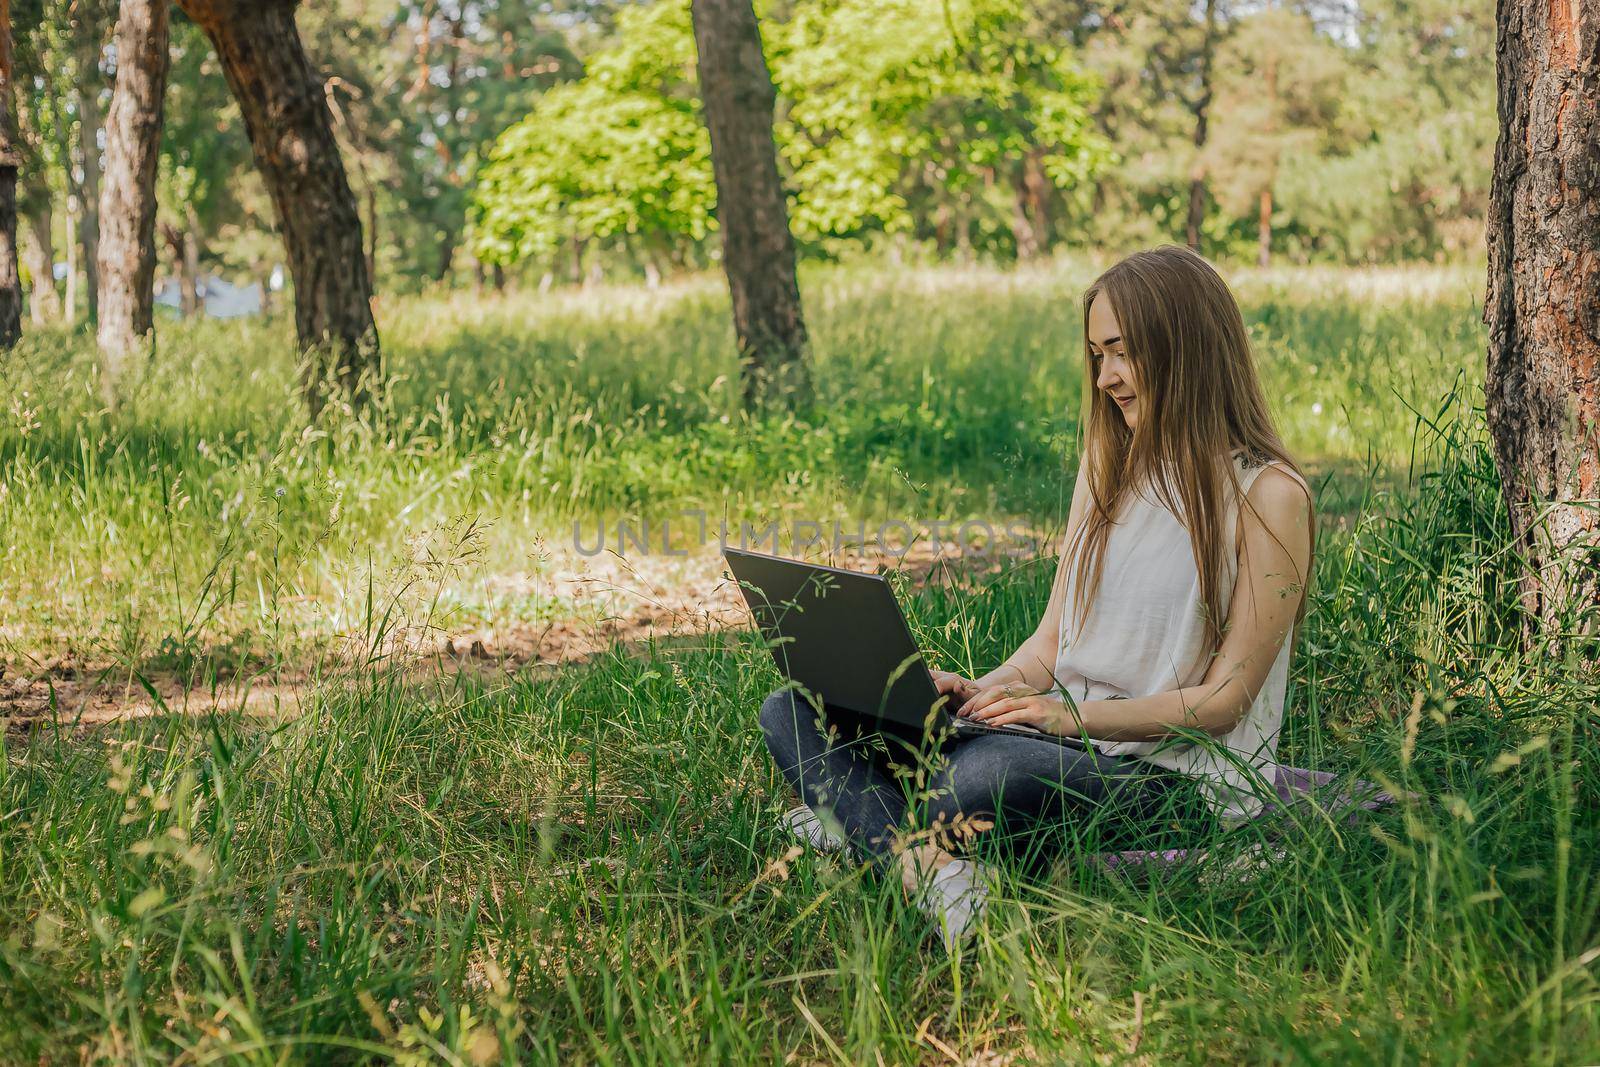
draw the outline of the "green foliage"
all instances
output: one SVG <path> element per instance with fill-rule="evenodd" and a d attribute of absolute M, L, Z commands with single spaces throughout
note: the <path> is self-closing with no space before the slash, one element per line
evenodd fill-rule
<path fill-rule="evenodd" d="M 1024 5 L 1003 0 L 948 3 L 931 0 L 896 0 L 888 5 L 860 0 L 823 0 L 796 6 L 789 18 L 769 29 L 775 80 L 789 103 L 775 131 L 795 184 L 792 225 L 801 238 L 853 236 L 870 230 L 930 232 L 938 216 L 955 214 L 955 226 L 967 225 L 974 209 L 1001 221 L 1010 218 L 1024 160 L 1035 152 L 1047 176 L 1063 190 L 1078 187 L 1093 177 L 1106 163 L 1107 147 L 1089 128 L 1093 86 L 1065 50 L 1032 39 Z"/>
<path fill-rule="evenodd" d="M 1258 216 L 1263 191 L 1269 195 L 1272 248 L 1297 260 L 1372 261 L 1455 255 L 1481 246 L 1495 127 L 1492 9 L 1446 0 L 1363 3 L 1349 8 L 1313 2 L 1248 7 L 1228 0 L 1133 0 L 1112 19 L 1099 19 L 1094 5 L 1060 5 L 1049 28 L 1080 40 L 1083 63 L 1107 85 L 1097 112 L 1098 125 L 1124 161 L 1088 213 L 1078 215 L 1080 232 L 1115 245 L 1184 239 L 1190 183 L 1198 177 L 1206 194 L 1201 249 L 1212 255 L 1252 257 L 1259 241 Z M 1203 109 L 1207 117 L 1204 146 L 1195 144 Z M 1213 31 L 1205 30 L 1205 10 L 1213 12 Z"/>
<path fill-rule="evenodd" d="M 1497 125 L 1494 98 L 1494 19 L 1491 7 L 1436 0 L 1413 2 L 1386 1 L 1362 5 L 1361 48 L 1348 61 L 1353 66 L 1347 81 L 1348 106 L 1370 132 L 1336 152 L 1293 151 L 1285 159 L 1277 183 L 1282 208 L 1313 234 L 1317 252 L 1348 261 L 1438 256 L 1480 247 Z"/>
<path fill-rule="evenodd" d="M 333 4 L 300 6 L 298 18 L 304 39 L 330 85 L 335 124 L 358 197 L 369 200 L 368 225 L 377 226 L 384 241 L 377 261 L 383 288 L 411 288 L 425 279 L 450 279 L 467 220 L 467 205 L 479 170 L 495 137 L 525 114 L 540 94 L 576 76 L 582 70 L 574 49 L 585 33 L 586 20 L 568 18 L 562 5 L 523 0 L 389 0 L 375 4 L 362 0 L 346 0 Z"/>
<path fill-rule="evenodd" d="M 792 187 L 791 226 L 803 242 L 965 226 L 1007 240 L 1020 169 L 1030 153 L 1058 187 L 1075 188 L 1096 173 L 1106 157 L 1105 145 L 1089 128 L 1092 87 L 1063 50 L 1033 42 L 1022 5 L 1006 0 L 953 3 L 901 0 L 889 8 L 862 0 L 811 0 L 766 21 L 764 31 L 780 103 L 775 135 Z M 530 115 L 500 137 L 474 195 L 475 253 L 501 263 L 548 257 L 564 243 L 640 238 L 648 248 L 676 247 L 703 239 L 715 207 L 708 139 L 698 118 L 689 6 L 680 0 L 663 0 L 620 15 L 615 43 L 594 58 L 583 81 L 545 94 Z"/>
<path fill-rule="evenodd" d="M 566 242 L 640 239 L 652 251 L 705 237 L 716 197 L 711 175 L 709 137 L 698 118 L 691 78 L 695 55 L 687 4 L 661 3 L 624 11 L 618 19 L 618 43 L 594 58 L 583 81 L 558 86 L 542 95 L 534 111 L 499 137 L 479 175 L 472 199 L 474 254 L 487 261 L 504 263 L 547 258 Z"/>

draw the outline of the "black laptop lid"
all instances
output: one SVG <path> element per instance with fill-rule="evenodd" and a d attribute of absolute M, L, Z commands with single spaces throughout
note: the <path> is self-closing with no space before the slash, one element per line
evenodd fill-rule
<path fill-rule="evenodd" d="M 910 727 L 922 727 L 939 696 L 887 582 L 882 576 L 863 574 L 729 548 L 724 554 L 782 673 L 833 706 Z"/>

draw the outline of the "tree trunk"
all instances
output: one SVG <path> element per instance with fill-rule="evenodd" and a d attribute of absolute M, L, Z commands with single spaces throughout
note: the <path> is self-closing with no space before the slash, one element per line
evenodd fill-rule
<path fill-rule="evenodd" d="M 379 340 L 370 305 L 372 292 L 358 210 L 333 133 L 322 81 L 313 70 L 296 29 L 294 0 L 179 0 L 180 6 L 209 36 L 243 116 L 256 163 L 275 208 L 294 284 L 297 336 L 305 358 L 302 381 L 304 394 L 314 419 L 327 402 L 329 381 L 354 408 L 361 405 L 381 379 Z"/>
<path fill-rule="evenodd" d="M 574 287 L 583 285 L 584 273 L 584 254 L 586 242 L 580 237 L 575 236 L 571 242 L 571 267 L 572 273 L 571 280 Z"/>
<path fill-rule="evenodd" d="M 77 66 L 78 80 L 75 89 L 78 112 L 78 145 L 82 178 L 79 189 L 81 203 L 78 224 L 79 258 L 84 279 L 83 302 L 90 320 L 94 321 L 98 314 L 98 262 L 100 175 L 100 153 L 98 138 L 101 122 L 99 110 L 100 71 L 99 64 L 101 49 L 98 27 L 84 24 L 89 20 L 85 14 L 77 28 Z"/>
<path fill-rule="evenodd" d="M 439 250 L 439 258 L 435 278 L 439 281 L 448 283 L 453 263 L 456 247 L 455 233 L 446 231 Z"/>
<path fill-rule="evenodd" d="M 692 0 L 691 7 L 704 116 L 710 134 L 719 226 L 723 235 L 723 265 L 729 285 L 747 403 L 790 394 L 804 395 L 809 389 L 805 361 L 807 339 L 796 276 L 794 243 L 788 225 L 786 200 L 778 172 L 772 129 L 774 93 L 751 0 Z"/>
<path fill-rule="evenodd" d="M 1258 242 L 1257 265 L 1261 267 L 1270 266 L 1271 253 L 1273 194 L 1271 185 L 1266 185 L 1260 191 L 1258 201 Z"/>
<path fill-rule="evenodd" d="M 1052 185 L 1043 168 L 1042 159 L 1043 150 L 1035 147 L 1024 160 L 1023 181 L 1026 192 L 1027 209 L 1033 232 L 1034 243 L 1041 253 L 1049 251 L 1053 243 L 1052 213 L 1051 204 Z"/>
<path fill-rule="evenodd" d="M 185 318 L 196 316 L 202 310 L 199 289 L 199 269 L 200 247 L 192 216 L 181 235 L 179 274 L 180 296 L 180 310 Z"/>
<path fill-rule="evenodd" d="M 121 0 L 115 35 L 117 62 L 116 82 L 107 123 L 105 180 L 100 207 L 98 340 L 103 366 L 102 386 L 108 403 L 115 403 L 130 360 L 138 353 L 153 326 L 154 233 L 156 210 L 155 188 L 169 59 L 169 0 Z"/>
<path fill-rule="evenodd" d="M 1529 563 L 1522 590 L 1531 623 L 1538 621 L 1548 637 L 1594 634 L 1600 606 L 1600 516 L 1593 503 L 1600 494 L 1600 7 L 1563 0 L 1501 0 L 1498 6 L 1498 107 L 1500 124 L 1487 229 L 1489 260 L 1485 320 L 1489 328 L 1486 412 L 1512 526 Z"/>
<path fill-rule="evenodd" d="M 22 293 L 18 263 L 17 220 L 17 186 L 21 159 L 13 135 L 12 106 L 12 51 L 10 5 L 8 0 L 0 0 L 0 350 L 10 349 L 21 336 Z"/>
<path fill-rule="evenodd" d="M 75 327 L 80 300 L 79 296 L 80 284 L 78 265 L 79 243 L 76 237 L 78 224 L 69 202 L 67 225 L 68 233 L 65 252 L 66 259 L 64 319 L 68 328 Z"/>
<path fill-rule="evenodd" d="M 378 220 L 375 191 L 369 178 L 363 182 L 368 220 L 366 232 L 365 260 L 369 285 L 376 277 L 376 260 L 378 240 Z"/>
<path fill-rule="evenodd" d="M 1194 135 L 1195 161 L 1189 172 L 1189 218 L 1184 229 L 1184 239 L 1192 250 L 1200 251 L 1200 228 L 1205 220 L 1205 145 L 1210 140 L 1211 122 L 1211 99 L 1214 95 L 1214 84 L 1211 78 L 1211 62 L 1216 54 L 1216 6 L 1219 0 L 1205 0 L 1205 27 L 1200 38 L 1200 93 L 1194 98 L 1195 131 Z"/>
<path fill-rule="evenodd" d="M 43 198 L 32 201 L 27 217 L 29 226 L 30 240 L 25 247 L 27 263 L 32 282 L 29 294 L 30 318 L 34 325 L 41 326 L 60 318 L 62 313 L 60 298 L 56 288 L 54 274 L 53 222 L 51 206 L 47 193 Z"/>
<path fill-rule="evenodd" d="M 1206 0 L 1204 12 L 1204 26 L 1200 59 L 1198 93 L 1193 108 L 1195 123 L 1192 141 L 1196 157 L 1191 168 L 1188 208 L 1186 224 L 1186 243 L 1191 250 L 1200 251 L 1200 233 L 1204 218 L 1206 194 L 1206 168 L 1204 160 L 1204 151 L 1208 142 L 1209 110 L 1214 96 L 1213 59 L 1216 48 L 1217 14 L 1217 0 Z"/>
<path fill-rule="evenodd" d="M 1012 230 L 1018 261 L 1034 259 L 1041 251 L 1037 233 L 1029 212 L 1029 191 L 1026 183 L 1025 166 L 1019 165 L 1015 174 L 1013 196 Z"/>

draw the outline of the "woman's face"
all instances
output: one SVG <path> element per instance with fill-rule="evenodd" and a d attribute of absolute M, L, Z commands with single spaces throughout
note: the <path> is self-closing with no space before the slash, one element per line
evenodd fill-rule
<path fill-rule="evenodd" d="M 1089 308 L 1088 321 L 1088 345 L 1096 374 L 1095 385 L 1109 396 L 1120 409 L 1128 428 L 1136 429 L 1140 405 L 1132 366 L 1128 359 L 1116 314 L 1108 296 L 1103 292 L 1096 295 Z"/>

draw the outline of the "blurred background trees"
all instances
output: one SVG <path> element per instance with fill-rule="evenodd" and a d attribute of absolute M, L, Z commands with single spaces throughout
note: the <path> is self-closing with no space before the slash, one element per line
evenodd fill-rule
<path fill-rule="evenodd" d="M 1242 3 L 1237 0 L 951 0 L 788 0 L 757 6 L 777 100 L 774 133 L 799 255 L 816 258 L 875 251 L 897 257 L 1024 258 L 1064 246 L 1123 249 L 1162 240 L 1189 241 L 1211 255 L 1249 260 L 1364 262 L 1449 257 L 1481 248 L 1494 129 L 1493 12 L 1461 0 Z M 571 284 L 604 275 L 652 279 L 709 264 L 720 254 L 709 144 L 701 115 L 688 1 L 341 0 L 299 8 L 300 33 L 322 89 L 363 229 L 363 256 L 379 293 L 436 285 Z M 116 67 L 113 0 L 13 0 L 18 225 L 23 281 L 33 322 L 93 317 L 104 126 Z M 189 313 L 226 284 L 269 301 L 292 283 L 242 121 L 209 40 L 181 11 L 172 12 L 170 81 L 158 173 L 158 302 Z"/>

